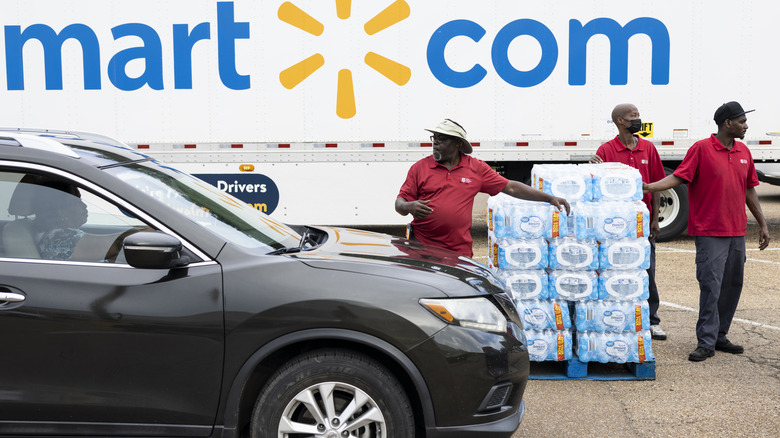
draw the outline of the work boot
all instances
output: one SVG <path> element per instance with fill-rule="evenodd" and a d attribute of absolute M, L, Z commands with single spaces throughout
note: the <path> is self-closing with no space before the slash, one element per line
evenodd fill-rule
<path fill-rule="evenodd" d="M 709 357 L 714 357 L 714 351 L 703 347 L 697 347 L 694 351 L 689 354 L 688 360 L 691 361 L 698 362 L 706 360 Z"/>
<path fill-rule="evenodd" d="M 743 346 L 735 344 L 730 341 L 726 339 L 727 340 L 716 342 L 715 346 L 715 350 L 721 351 L 733 354 L 743 354 L 744 350 Z"/>

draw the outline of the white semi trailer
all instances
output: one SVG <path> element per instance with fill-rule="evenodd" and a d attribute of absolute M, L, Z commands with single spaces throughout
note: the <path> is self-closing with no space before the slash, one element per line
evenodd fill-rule
<path fill-rule="evenodd" d="M 780 38 L 776 17 L 780 7 L 766 2 L 692 1 L 625 1 L 411 0 L 232 0 L 115 0 L 0 2 L 0 125 L 31 128 L 42 126 L 97 132 L 118 138 L 139 150 L 195 174 L 285 222 L 354 225 L 400 224 L 408 220 L 394 212 L 393 203 L 410 164 L 431 152 L 426 128 L 448 117 L 463 124 L 475 146 L 474 154 L 513 179 L 527 180 L 535 162 L 585 162 L 601 143 L 617 135 L 609 115 L 616 104 L 630 101 L 639 107 L 645 125 L 641 134 L 655 143 L 669 172 L 675 168 L 691 144 L 717 130 L 711 116 L 721 103 L 735 99 L 751 112 L 747 142 L 757 162 L 776 162 L 780 157 L 780 84 L 774 47 Z M 662 197 L 662 239 L 670 239 L 686 229 L 687 189 L 683 186 Z"/>

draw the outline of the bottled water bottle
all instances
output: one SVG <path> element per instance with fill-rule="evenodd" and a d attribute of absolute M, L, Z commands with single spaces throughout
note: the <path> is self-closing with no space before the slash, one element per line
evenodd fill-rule
<path fill-rule="evenodd" d="M 595 271 L 582 271 L 554 270 L 549 273 L 550 284 L 549 293 L 551 299 L 561 299 L 569 301 L 596 300 L 599 298 L 599 282 Z"/>
<path fill-rule="evenodd" d="M 649 277 L 647 271 L 634 269 L 635 270 L 605 270 L 599 272 L 599 299 L 608 300 L 647 300 L 649 297 Z"/>
<path fill-rule="evenodd" d="M 572 344 L 572 334 L 570 330 L 554 331 L 556 330 L 545 330 L 541 331 L 533 330 L 526 330 L 525 332 L 530 360 L 539 362 L 544 361 L 563 361 L 572 359 L 573 355 Z"/>
<path fill-rule="evenodd" d="M 569 164 L 560 164 L 556 165 L 546 164 L 534 165 L 532 169 L 532 178 L 537 189 L 554 196 L 563 198 L 570 202 L 583 201 L 590 201 L 592 198 L 592 177 L 587 171 L 575 165 Z"/>
<path fill-rule="evenodd" d="M 609 362 L 624 363 L 628 362 L 637 363 L 655 360 L 652 350 L 650 330 L 646 330 L 638 333 L 626 332 L 617 333 L 589 331 L 577 331 L 577 354 L 581 362 L 598 362 L 605 363 Z"/>
<path fill-rule="evenodd" d="M 593 201 L 622 200 L 630 201 L 633 200 L 641 200 L 643 196 L 642 185 L 642 177 L 638 170 L 629 166 L 618 163 L 604 163 L 600 164 L 592 164 L 588 166 L 593 178 Z"/>
<path fill-rule="evenodd" d="M 650 265 L 651 249 L 650 242 L 644 238 L 626 238 L 624 239 L 608 239 L 600 243 L 599 252 L 599 265 L 601 269 L 649 269 Z"/>
<path fill-rule="evenodd" d="M 488 199 L 488 207 L 487 218 L 489 231 L 498 239 L 512 237 L 511 206 L 511 197 L 500 192 L 499 194 Z"/>
<path fill-rule="evenodd" d="M 494 264 L 499 270 L 515 270 L 544 269 L 548 267 L 549 260 L 548 251 L 548 245 L 546 240 L 542 238 L 536 239 L 502 239 L 498 241 Z"/>
<path fill-rule="evenodd" d="M 516 300 L 517 309 L 523 323 L 524 330 L 541 330 L 548 329 L 561 330 L 571 328 L 571 320 L 568 303 L 564 302 L 549 300 Z"/>
<path fill-rule="evenodd" d="M 547 272 L 541 268 L 537 270 L 517 270 L 501 271 L 499 275 L 505 283 L 515 299 L 525 300 L 530 299 L 545 299 L 549 298 L 549 280 Z"/>
<path fill-rule="evenodd" d="M 577 302 L 575 306 L 575 325 L 578 331 L 618 332 L 629 331 L 636 332 L 650 329 L 649 314 L 649 307 L 647 301 L 600 301 L 587 301 Z"/>
<path fill-rule="evenodd" d="M 571 237 L 551 239 L 549 245 L 549 269 L 556 269 L 583 270 L 594 270 L 598 269 L 599 265 L 598 255 L 599 249 L 598 243 L 592 238 L 581 240 Z"/>
<path fill-rule="evenodd" d="M 596 215 L 600 207 L 598 203 L 586 202 L 578 202 L 571 205 L 572 209 L 571 217 L 574 217 L 572 222 L 575 228 L 569 232 L 569 235 L 574 237 L 579 240 L 584 240 L 596 237 L 595 223 L 596 219 Z"/>

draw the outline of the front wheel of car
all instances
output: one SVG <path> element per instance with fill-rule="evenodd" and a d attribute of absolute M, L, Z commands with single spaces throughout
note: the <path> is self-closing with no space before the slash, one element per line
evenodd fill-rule
<path fill-rule="evenodd" d="M 414 419 L 408 398 L 398 380 L 382 365 L 364 355 L 342 350 L 319 350 L 302 355 L 285 364 L 271 377 L 261 392 L 252 414 L 251 438 L 348 437 L 373 438 L 414 437 Z"/>

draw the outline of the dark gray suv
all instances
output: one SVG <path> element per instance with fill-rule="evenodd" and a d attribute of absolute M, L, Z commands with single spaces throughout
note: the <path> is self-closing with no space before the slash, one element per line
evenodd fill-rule
<path fill-rule="evenodd" d="M 105 137 L 90 134 L 6 129 L 0 132 L 0 329 L 3 338 L 0 365 L 0 435 L 294 437 L 511 437 L 524 415 L 523 395 L 529 372 L 528 355 L 518 314 L 502 283 L 483 266 L 454 253 L 387 235 L 333 227 L 289 227 L 205 183 Z"/>

